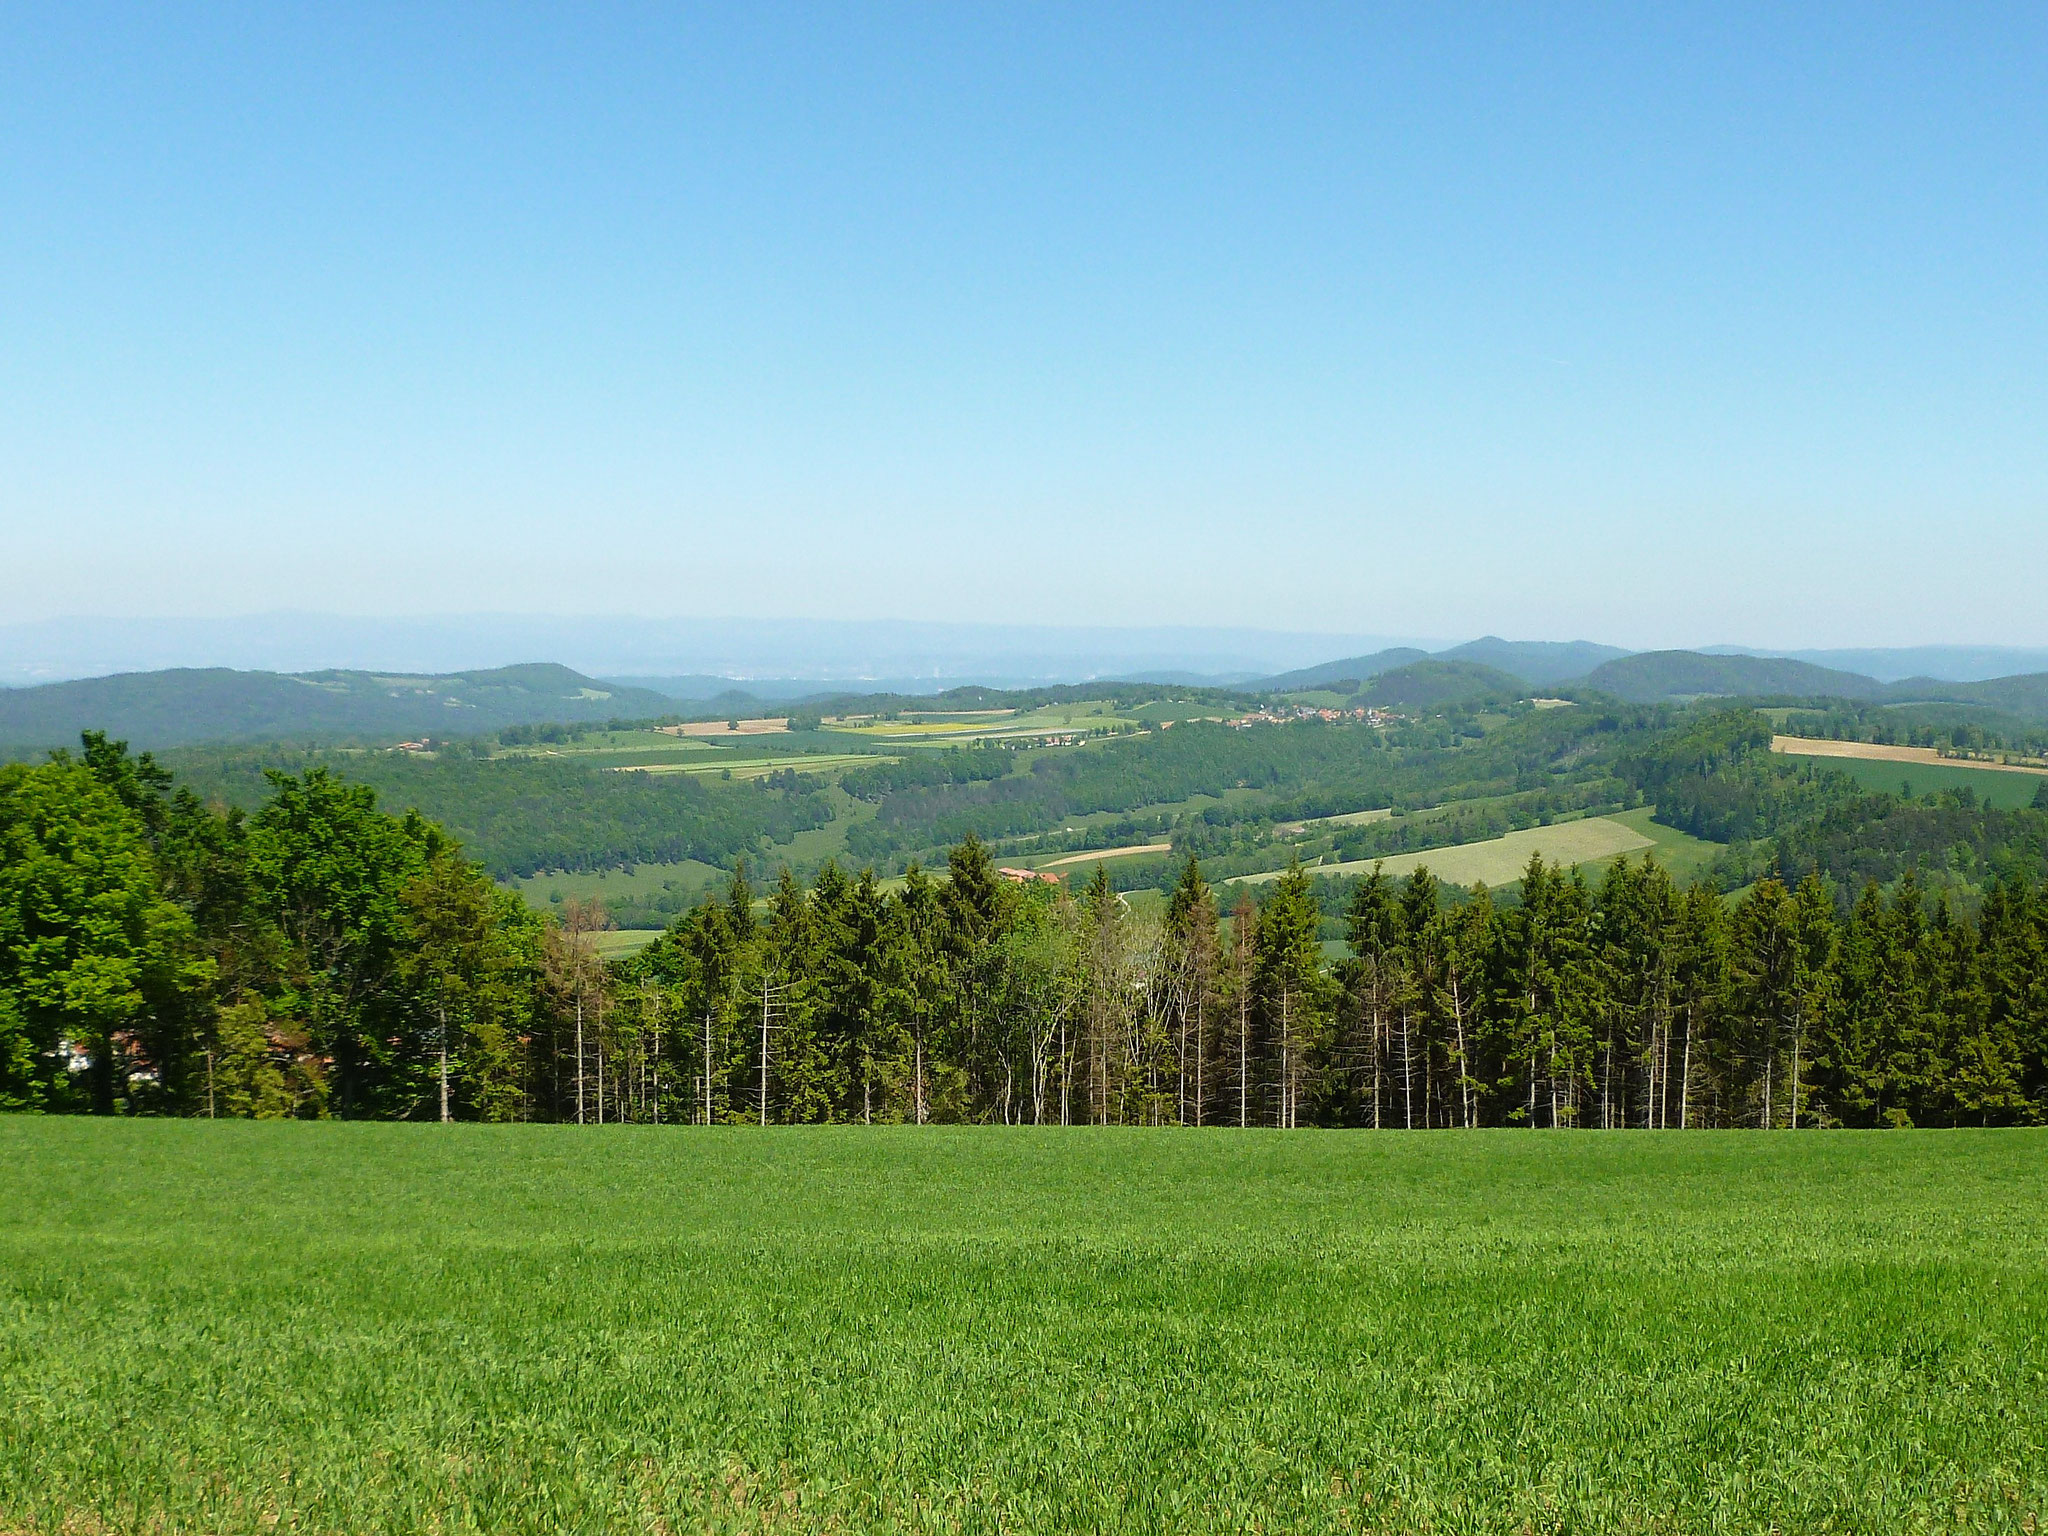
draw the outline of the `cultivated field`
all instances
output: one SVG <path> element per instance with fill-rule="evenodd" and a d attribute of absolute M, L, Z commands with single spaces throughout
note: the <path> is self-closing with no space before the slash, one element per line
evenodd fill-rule
<path fill-rule="evenodd" d="M 1137 723 L 1107 701 L 1082 701 L 1019 712 L 1014 710 L 946 713 L 905 713 L 892 721 L 863 716 L 825 720 L 823 730 L 896 745 L 953 745 L 995 741 L 1021 741 L 1079 734 L 1116 734 L 1137 729 Z"/>
<path fill-rule="evenodd" d="M 1819 757 L 1863 759 L 1887 762 L 1964 767 L 1985 771 L 2018 773 L 2039 776 L 2048 775 L 2048 768 L 2037 763 L 1967 760 L 1946 756 L 1936 748 L 1795 737 L 1777 734 L 1772 741 L 1772 751 L 1784 754 Z"/>
<path fill-rule="evenodd" d="M 1613 817 L 1589 817 L 1544 827 L 1528 828 L 1489 840 L 1422 851 L 1390 855 L 1381 860 L 1358 860 L 1320 864 L 1313 869 L 1317 875 L 1362 875 L 1381 863 L 1388 876 L 1404 878 L 1418 867 L 1425 867 L 1440 880 L 1466 886 L 1481 883 L 1494 887 L 1519 880 L 1532 854 L 1540 852 L 1547 861 L 1570 867 L 1652 848 L 1654 840 L 1639 829 Z M 1244 883 L 1263 883 L 1279 878 L 1278 870 L 1238 877 Z"/>
<path fill-rule="evenodd" d="M 1916 796 L 1942 790 L 1971 789 L 1982 802 L 2007 809 L 2031 805 L 2041 785 L 2048 780 L 2048 770 L 2017 764 L 1982 763 L 1941 757 L 1934 749 L 1817 740 L 1779 736 L 1773 740 L 1773 750 L 1782 754 L 1826 758 L 1826 768 L 1847 774 L 1868 790 L 1893 794 L 1909 787 Z"/>
<path fill-rule="evenodd" d="M 2048 1137 L 2040 1133 L 1355 1133 L 672 1129 L 109 1122 L 0 1118 L 0 1531 L 833 1531 L 2034 1532 L 2048 1508 Z"/>

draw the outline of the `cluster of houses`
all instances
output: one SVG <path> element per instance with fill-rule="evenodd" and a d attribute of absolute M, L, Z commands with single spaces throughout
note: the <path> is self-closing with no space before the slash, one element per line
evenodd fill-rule
<path fill-rule="evenodd" d="M 1364 721 L 1375 726 L 1385 726 L 1397 718 L 1392 712 L 1376 708 L 1360 707 L 1344 709 L 1298 705 L 1291 708 L 1275 707 L 1252 712 L 1224 722 L 1232 728 L 1247 729 L 1257 724 L 1286 723 L 1300 720 L 1317 719 L 1328 722 Z"/>

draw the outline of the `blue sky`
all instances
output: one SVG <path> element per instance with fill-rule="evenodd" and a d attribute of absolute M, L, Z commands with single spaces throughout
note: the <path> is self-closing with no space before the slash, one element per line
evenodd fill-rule
<path fill-rule="evenodd" d="M 1369 633 L 1587 635 L 1629 645 L 2048 641 L 2048 8 L 2012 7 L 1330 7 L 120 8 L 10 6 L 0 42 L 0 618 L 261 612 L 678 614 L 1261 626 Z"/>

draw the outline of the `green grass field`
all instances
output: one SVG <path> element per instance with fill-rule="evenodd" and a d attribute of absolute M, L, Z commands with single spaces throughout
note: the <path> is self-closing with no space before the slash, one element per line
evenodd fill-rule
<path fill-rule="evenodd" d="M 834 1531 L 2034 1532 L 2048 1507 L 2048 1137 L 2042 1133 L 1322 1134 L 980 1130 L 787 1131 L 0 1120 L 0 1531 Z"/>
<path fill-rule="evenodd" d="M 2006 809 L 2029 807 L 2048 776 L 1946 763 L 1901 762 L 1851 758 L 1809 758 L 1816 769 L 1844 772 L 1867 790 L 1897 794 L 1908 788 L 1915 797 L 1943 790 L 1972 789 L 1981 802 Z"/>

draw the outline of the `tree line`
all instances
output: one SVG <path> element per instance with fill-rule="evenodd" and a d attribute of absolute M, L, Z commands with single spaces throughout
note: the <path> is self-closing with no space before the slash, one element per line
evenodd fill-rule
<path fill-rule="evenodd" d="M 55 1112 L 672 1123 L 965 1122 L 1245 1126 L 1757 1128 L 2038 1123 L 2048 1110 L 2048 888 L 2005 878 L 1969 913 L 1907 877 L 1843 904 L 1817 874 L 1792 887 L 1768 878 L 1732 902 L 1704 884 L 1681 888 L 1654 862 L 1622 862 L 1595 883 L 1532 860 L 1514 894 L 1449 893 L 1427 874 L 1367 876 L 1349 895 L 1342 944 L 1328 946 L 1307 872 L 1218 891 L 1189 857 L 1168 899 L 1135 906 L 1098 870 L 1082 891 L 1007 881 L 971 835 L 936 869 L 889 881 L 829 864 L 808 884 L 787 870 L 758 897 L 743 869 L 636 957 L 607 963 L 597 949 L 602 913 L 573 903 L 558 920 L 493 884 L 432 821 L 379 811 L 372 791 L 323 772 L 276 773 L 254 812 L 208 807 L 147 756 L 89 734 L 82 753 L 0 770 L 0 1106 Z"/>

